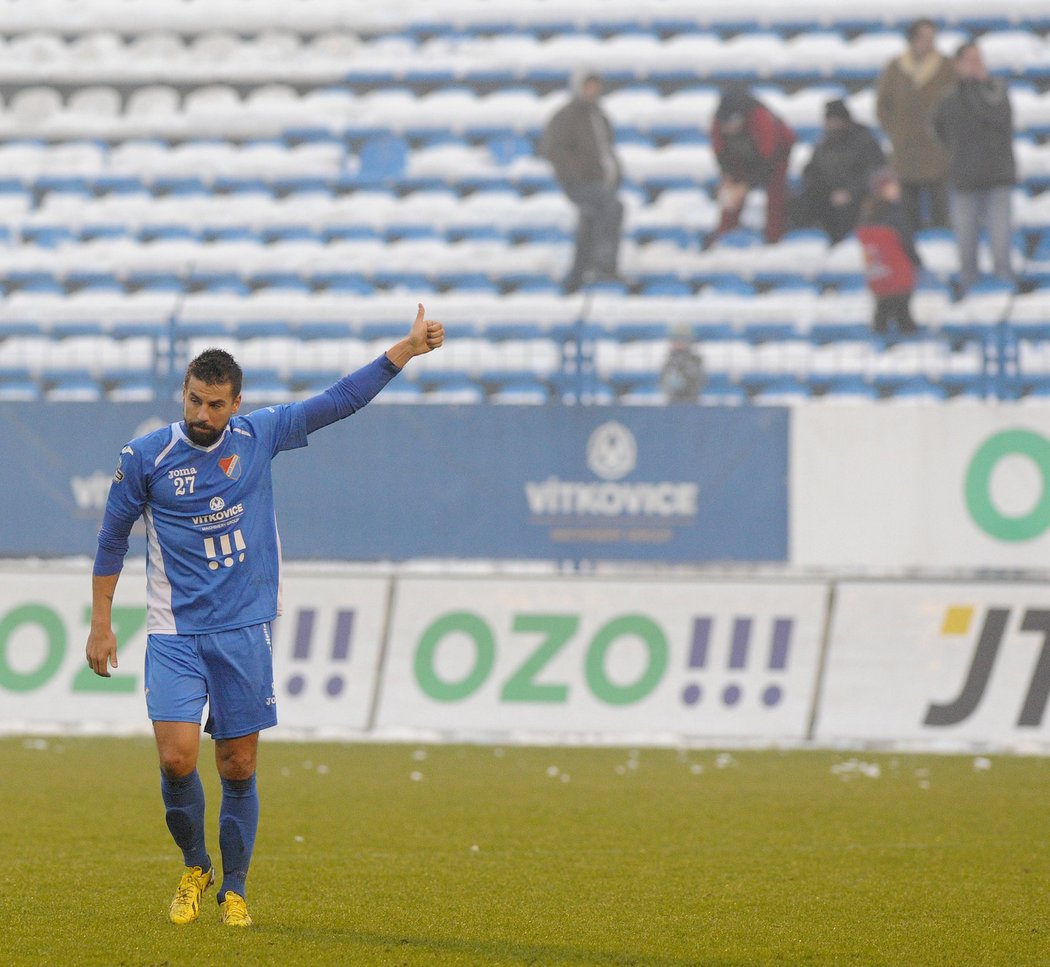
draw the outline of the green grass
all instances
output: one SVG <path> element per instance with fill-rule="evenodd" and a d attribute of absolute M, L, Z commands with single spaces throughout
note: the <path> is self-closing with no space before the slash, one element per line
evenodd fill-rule
<path fill-rule="evenodd" d="M 176 929 L 164 917 L 182 865 L 164 825 L 152 742 L 146 739 L 0 739 L 0 821 L 5 847 L 0 883 L 0 960 L 9 965 L 633 965 L 1050 965 L 1047 827 L 1050 808 L 1050 759 L 998 756 L 978 770 L 972 756 L 858 755 L 824 751 L 740 752 L 443 746 L 263 743 L 260 759 L 261 825 L 248 889 L 254 930 L 221 929 L 211 892 L 198 923 Z M 210 762 L 201 761 L 209 800 L 209 844 L 217 860 L 217 782 Z M 878 766 L 878 777 L 853 766 Z"/>

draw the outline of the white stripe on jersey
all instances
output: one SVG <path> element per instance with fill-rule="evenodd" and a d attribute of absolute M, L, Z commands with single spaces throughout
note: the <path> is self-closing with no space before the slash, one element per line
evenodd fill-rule
<path fill-rule="evenodd" d="M 277 568 L 277 580 L 276 614 L 279 618 L 283 612 L 283 562 L 281 542 L 275 511 L 274 518 L 274 530 L 276 546 Z"/>
<path fill-rule="evenodd" d="M 170 425 L 172 432 L 172 436 L 169 442 L 159 453 L 154 462 L 154 466 L 158 468 L 162 461 L 175 445 L 182 435 L 177 422 Z"/>
<path fill-rule="evenodd" d="M 147 535 L 147 634 L 177 634 L 172 605 L 172 588 L 164 567 L 163 559 L 152 509 L 147 503 L 143 511 Z"/>

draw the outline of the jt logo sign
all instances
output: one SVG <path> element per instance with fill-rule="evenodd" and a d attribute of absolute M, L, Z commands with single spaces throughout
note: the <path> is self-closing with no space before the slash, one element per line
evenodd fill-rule
<path fill-rule="evenodd" d="M 988 608 L 963 687 L 957 696 L 948 704 L 930 704 L 923 723 L 932 726 L 951 726 L 962 722 L 973 713 L 984 696 L 1005 632 L 1010 614 L 1010 608 Z M 1017 727 L 1037 727 L 1041 724 L 1050 692 L 1050 610 L 1027 609 L 1024 613 L 1020 631 L 1039 633 L 1042 637 L 1042 644 L 1017 722 Z M 974 608 L 957 607 L 948 609 L 943 628 L 943 634 L 964 634 L 968 631 Z"/>

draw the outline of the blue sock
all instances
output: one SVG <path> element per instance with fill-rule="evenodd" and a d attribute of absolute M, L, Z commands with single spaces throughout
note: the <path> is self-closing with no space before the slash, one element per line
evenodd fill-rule
<path fill-rule="evenodd" d="M 220 903 L 224 900 L 226 891 L 231 891 L 245 897 L 245 883 L 258 827 L 259 805 L 255 776 L 243 780 L 230 780 L 221 778 L 222 798 L 219 820 L 219 839 L 223 870 L 223 881 L 217 897 Z"/>
<path fill-rule="evenodd" d="M 199 866 L 203 871 L 211 870 L 211 861 L 205 845 L 205 796 L 199 774 L 196 769 L 182 778 L 171 779 L 162 772 L 161 791 L 166 810 L 166 823 L 176 843 L 183 852 L 184 862 L 187 867 Z"/>

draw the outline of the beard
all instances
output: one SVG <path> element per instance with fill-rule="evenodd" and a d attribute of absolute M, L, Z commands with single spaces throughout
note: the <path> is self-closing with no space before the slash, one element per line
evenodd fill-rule
<path fill-rule="evenodd" d="M 186 423 L 186 434 L 190 441 L 199 446 L 208 447 L 215 443 L 219 438 L 225 428 L 216 430 L 210 427 L 198 424 L 192 424 Z"/>

